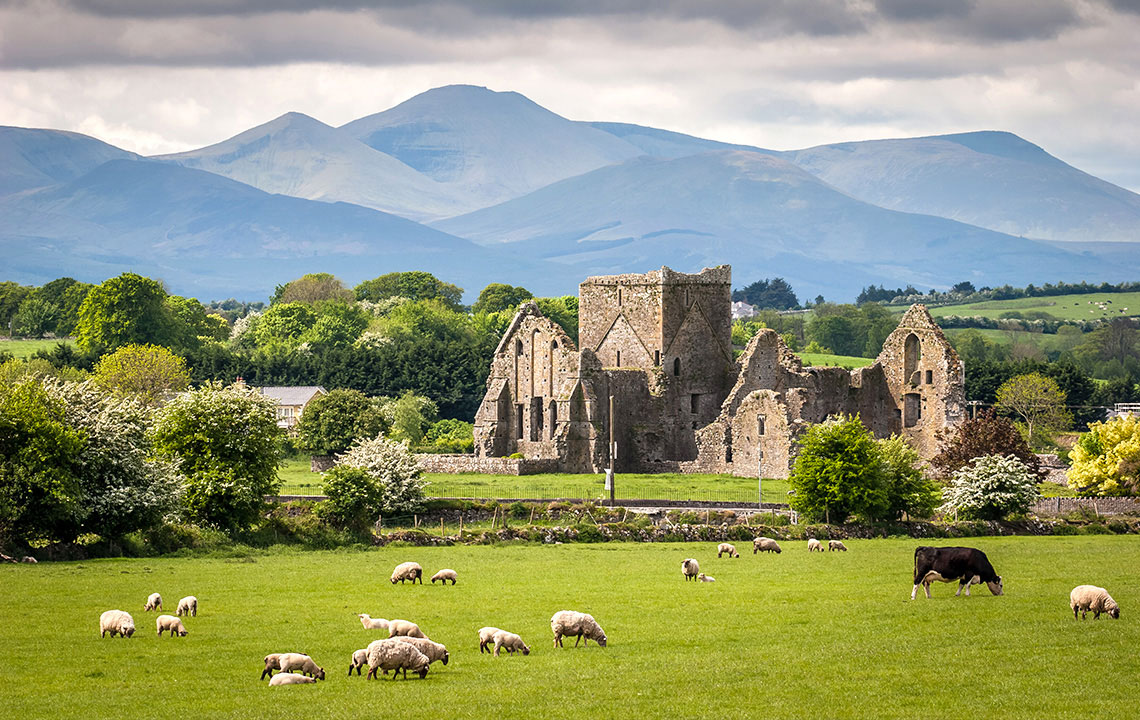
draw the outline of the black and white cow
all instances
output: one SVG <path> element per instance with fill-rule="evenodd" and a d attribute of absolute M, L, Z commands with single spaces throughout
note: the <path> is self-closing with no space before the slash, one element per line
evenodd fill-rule
<path fill-rule="evenodd" d="M 911 599 L 915 599 L 919 584 L 923 586 L 927 598 L 931 598 L 930 585 L 933 581 L 947 582 L 960 581 L 956 596 L 960 596 L 964 587 L 969 597 L 969 585 L 985 582 L 994 595 L 1003 595 L 1003 582 L 1001 576 L 997 575 L 985 554 L 981 551 L 974 548 L 962 547 L 935 547 L 921 546 L 915 549 L 915 561 L 914 584 Z"/>

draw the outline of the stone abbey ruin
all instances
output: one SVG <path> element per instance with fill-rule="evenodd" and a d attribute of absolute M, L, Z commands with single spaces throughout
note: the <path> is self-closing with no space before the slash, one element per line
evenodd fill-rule
<path fill-rule="evenodd" d="M 910 307 L 872 365 L 851 371 L 834 367 L 805 367 L 774 330 L 761 330 L 735 360 L 731 340 L 731 267 L 722 265 L 690 275 L 664 268 L 647 273 L 592 277 L 580 284 L 580 347 L 532 303 L 519 310 L 495 351 L 485 396 L 475 418 L 475 455 L 463 469 L 493 470 L 512 454 L 521 454 L 530 471 L 599 472 L 610 466 L 610 426 L 617 449 L 612 465 L 618 472 L 716 472 L 742 476 L 787 477 L 799 435 L 810 425 L 838 413 L 857 414 L 876 435 L 904 434 L 926 460 L 936 454 L 936 431 L 963 419 L 964 366 L 923 305 Z"/>

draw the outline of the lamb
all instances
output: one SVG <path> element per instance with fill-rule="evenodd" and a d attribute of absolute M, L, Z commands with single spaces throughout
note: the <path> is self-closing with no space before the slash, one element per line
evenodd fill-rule
<path fill-rule="evenodd" d="M 170 637 L 174 637 L 176 634 L 181 637 L 186 636 L 188 632 L 181 621 L 178 617 L 164 614 L 157 617 L 156 622 L 157 634 L 161 638 L 163 631 L 169 631 Z"/>
<path fill-rule="evenodd" d="M 129 613 L 119 610 L 109 610 L 102 613 L 100 619 L 100 629 L 101 637 L 105 637 L 107 632 L 110 632 L 112 637 L 119 636 L 125 638 L 130 638 L 135 631 L 135 627 L 133 619 Z"/>
<path fill-rule="evenodd" d="M 692 580 L 696 578 L 700 571 L 698 560 L 691 558 L 687 558 L 681 562 L 682 573 L 686 581 Z"/>
<path fill-rule="evenodd" d="M 753 540 L 754 548 L 754 554 L 760 551 L 779 553 L 781 553 L 781 548 L 775 540 L 765 537 L 758 537 Z"/>
<path fill-rule="evenodd" d="M 698 576 L 698 581 L 711 583 L 716 581 L 716 579 L 701 572 Z"/>
<path fill-rule="evenodd" d="M 494 635 L 500 631 L 500 628 L 488 626 L 479 629 L 480 649 L 481 654 L 485 652 L 492 652 L 487 646 L 493 642 Z"/>
<path fill-rule="evenodd" d="M 845 552 L 848 550 L 841 540 L 829 540 L 828 545 L 828 551 L 841 551 Z"/>
<path fill-rule="evenodd" d="M 393 670 L 393 680 L 402 670 L 405 680 L 409 668 L 422 679 L 426 676 L 431 660 L 417 648 L 409 643 L 392 639 L 374 641 L 368 647 L 368 662 L 370 669 L 367 679 L 378 679 L 377 670 L 383 670 L 386 674 L 388 670 Z"/>
<path fill-rule="evenodd" d="M 809 552 L 815 552 L 813 551 L 823 552 L 822 543 L 818 539 L 812 538 L 808 540 L 808 548 Z"/>
<path fill-rule="evenodd" d="M 301 675 L 297 675 L 289 673 L 281 673 L 270 678 L 268 686 L 278 686 L 304 684 L 316 684 L 316 679 Z"/>
<path fill-rule="evenodd" d="M 417 579 L 422 585 L 422 568 L 418 563 L 412 562 L 405 562 L 396 566 L 392 573 L 390 580 L 393 585 L 399 581 L 402 585 L 405 580 L 410 580 L 414 585 Z"/>
<path fill-rule="evenodd" d="M 367 613 L 362 613 L 357 615 L 362 624 L 364 629 L 368 630 L 370 629 L 385 630 L 389 630 L 389 621 L 382 618 L 371 618 Z"/>
<path fill-rule="evenodd" d="M 730 558 L 739 558 L 739 554 L 734 545 L 727 543 L 719 543 L 717 550 L 717 557 L 720 558 L 723 553 L 727 553 Z"/>
<path fill-rule="evenodd" d="M 310 656 L 299 653 L 284 653 L 279 655 L 278 660 L 278 667 L 282 673 L 289 673 L 300 670 L 303 675 L 308 675 L 321 680 L 325 679 L 325 671 L 315 663 Z"/>
<path fill-rule="evenodd" d="M 1094 620 L 1099 619 L 1100 613 L 1105 613 L 1114 619 L 1119 619 L 1120 611 L 1117 604 L 1104 588 L 1091 585 L 1079 585 L 1072 590 L 1070 596 L 1070 606 L 1076 619 L 1079 611 L 1081 619 L 1085 619 L 1088 611 L 1094 612 Z"/>
<path fill-rule="evenodd" d="M 512 655 L 517 651 L 521 651 L 524 656 L 529 655 L 530 649 L 523 641 L 519 635 L 504 630 L 500 630 L 494 634 L 494 648 L 493 655 L 498 657 L 500 648 L 504 648 Z"/>
<path fill-rule="evenodd" d="M 271 676 L 273 675 L 273 671 L 280 670 L 280 666 L 279 661 L 282 655 L 289 654 L 287 653 L 274 653 L 264 657 L 264 668 L 260 678 L 263 679 L 267 674 Z"/>
<path fill-rule="evenodd" d="M 367 649 L 359 649 L 353 652 L 350 666 L 347 674 L 351 677 L 353 669 L 355 669 L 358 676 L 361 674 L 361 668 L 367 664 L 368 654 Z"/>
<path fill-rule="evenodd" d="M 457 575 L 455 571 L 451 569 L 442 569 L 430 578 L 433 585 L 439 579 L 443 585 L 446 585 L 448 580 L 450 580 L 453 586 L 457 580 Z"/>
<path fill-rule="evenodd" d="M 148 596 L 146 604 L 144 606 L 144 612 L 162 609 L 162 599 L 160 593 L 153 593 Z"/>
<path fill-rule="evenodd" d="M 443 644 L 437 643 L 426 638 L 422 638 L 403 636 L 396 636 L 395 640 L 408 643 L 420 650 L 431 662 L 441 662 L 446 666 L 449 661 L 449 653 L 447 649 Z"/>
<path fill-rule="evenodd" d="M 23 556 L 20 561 L 21 563 L 32 564 L 39 564 L 35 557 L 29 556 Z"/>
<path fill-rule="evenodd" d="M 604 649 L 608 643 L 606 635 L 600 626 L 591 615 L 569 610 L 564 610 L 555 613 L 551 619 L 551 627 L 554 634 L 554 647 L 563 647 L 562 637 L 577 636 L 575 648 L 583 638 L 587 647 L 589 639 L 593 639 Z"/>
<path fill-rule="evenodd" d="M 189 616 L 191 615 L 196 617 L 198 601 L 195 596 L 186 596 L 179 600 L 176 613 L 179 617 L 185 614 Z"/>
<path fill-rule="evenodd" d="M 419 638 L 425 638 L 427 637 L 420 629 L 417 624 L 404 620 L 394 619 L 389 622 L 389 638 L 399 636 L 403 636 Z"/>

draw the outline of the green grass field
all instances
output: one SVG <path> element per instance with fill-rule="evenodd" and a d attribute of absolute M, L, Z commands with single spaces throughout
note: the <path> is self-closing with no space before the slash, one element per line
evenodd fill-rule
<path fill-rule="evenodd" d="M 600 474 L 545 474 L 518 476 L 470 474 L 429 474 L 424 475 L 429 482 L 426 492 L 429 497 L 458 497 L 609 498 L 604 488 L 604 476 Z M 737 502 L 756 502 L 758 489 L 756 479 L 707 474 L 628 474 L 618 473 L 615 485 L 615 496 L 620 499 L 665 499 Z M 282 494 L 322 494 L 321 474 L 309 472 L 308 461 L 292 460 L 278 472 L 283 482 Z M 786 493 L 790 489 L 787 480 L 766 479 L 763 484 L 764 502 L 786 502 Z"/>
<path fill-rule="evenodd" d="M 802 359 L 805 366 L 830 366 L 843 367 L 851 369 L 870 365 L 874 362 L 874 358 L 864 358 L 860 357 L 818 353 L 797 353 Z"/>
<path fill-rule="evenodd" d="M 393 547 L 357 552 L 277 552 L 233 559 L 162 558 L 0 566 L 0 637 L 6 677 L 0 692 L 4 718 L 426 718 L 895 718 L 977 716 L 1005 718 L 1130 718 L 1140 702 L 1140 655 L 1139 590 L 1140 540 L 1127 536 L 973 538 L 1005 578 L 1006 595 L 997 598 L 978 585 L 972 597 L 954 598 L 954 586 L 935 583 L 933 600 L 909 600 L 915 540 L 848 541 L 849 553 L 808 554 L 804 542 L 785 542 L 783 554 L 716 559 L 715 544 L 520 545 L 434 548 Z M 433 665 L 426 679 L 368 681 L 346 673 L 351 653 L 380 634 L 362 629 L 355 614 L 411 619 L 452 653 L 448 666 Z M 328 679 L 314 686 L 270 688 L 258 680 L 264 654 L 304 650 L 328 671 Z M 560 608 L 591 612 L 608 634 L 608 647 L 552 649 L 549 617 Z M 169 613 L 185 593 L 199 596 L 199 616 L 187 619 L 187 638 L 156 638 L 153 615 L 140 610 L 148 593 L 162 592 Z M 1123 620 L 1074 621 L 1068 607 L 1068 590 L 1082 582 L 1106 586 L 1123 608 Z M 477 629 L 488 624 L 518 632 L 532 648 L 531 655 L 495 658 L 478 652 Z M 393 565 L 416 559 L 429 575 L 444 566 L 458 570 L 457 586 L 393 586 L 386 580 Z M 98 638 L 98 616 L 112 607 L 131 611 L 139 631 L 129 640 Z M 681 559 L 692 556 L 717 583 L 685 583 L 678 569 Z"/>
<path fill-rule="evenodd" d="M 1098 293 L 1082 295 L 1062 295 L 1051 297 L 1038 297 L 931 307 L 930 312 L 935 318 L 950 315 L 973 316 L 978 315 L 997 319 L 1005 311 L 1044 311 L 1059 320 L 1087 320 L 1125 316 L 1140 316 L 1140 292 L 1124 293 Z M 1103 311 L 1094 303 L 1111 301 Z M 1119 312 L 1127 307 L 1125 312 Z"/>
<path fill-rule="evenodd" d="M 0 340 L 0 353 L 8 352 L 19 359 L 27 359 L 40 350 L 49 351 L 61 342 L 71 345 L 75 344 L 70 339 L 10 340 Z"/>

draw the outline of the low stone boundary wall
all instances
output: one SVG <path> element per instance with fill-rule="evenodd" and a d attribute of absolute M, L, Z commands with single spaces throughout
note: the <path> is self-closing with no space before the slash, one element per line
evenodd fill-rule
<path fill-rule="evenodd" d="M 466 454 L 421 454 L 415 455 L 423 472 L 440 473 L 472 473 L 515 476 L 558 472 L 558 459 L 538 459 L 495 457 L 482 457 Z"/>
<path fill-rule="evenodd" d="M 1085 497 L 1079 498 L 1063 497 L 1043 498 L 1034 505 L 1031 512 L 1040 515 L 1064 514 L 1087 509 L 1101 515 L 1112 515 L 1126 513 L 1140 513 L 1140 499 L 1125 497 Z"/>

